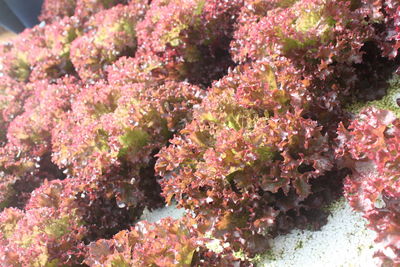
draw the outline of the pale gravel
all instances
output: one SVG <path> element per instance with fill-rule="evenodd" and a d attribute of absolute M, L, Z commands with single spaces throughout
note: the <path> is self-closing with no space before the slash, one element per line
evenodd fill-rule
<path fill-rule="evenodd" d="M 377 263 L 373 256 L 376 246 L 374 243 L 375 236 L 374 232 L 366 228 L 366 221 L 361 214 L 356 212 L 342 199 L 332 205 L 331 214 L 326 225 L 319 231 L 307 231 L 295 230 L 287 235 L 277 237 L 271 242 L 272 250 L 266 253 L 258 266 L 273 267 L 286 267 L 290 266 L 297 267 L 369 267 L 377 266 Z"/>
<path fill-rule="evenodd" d="M 171 204 L 173 205 L 163 207 L 163 208 L 152 210 L 154 211 L 150 211 L 146 209 L 145 209 L 140 219 L 141 220 L 145 220 L 152 223 L 157 222 L 164 218 L 168 217 L 172 217 L 174 219 L 178 219 L 184 216 L 186 210 L 182 209 L 178 209 L 175 204 Z"/>

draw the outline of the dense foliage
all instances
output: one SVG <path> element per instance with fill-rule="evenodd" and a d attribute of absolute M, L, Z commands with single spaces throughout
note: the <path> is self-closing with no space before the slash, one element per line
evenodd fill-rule
<path fill-rule="evenodd" d="M 267 250 L 270 238 L 296 228 L 317 230 L 326 222 L 328 214 L 324 207 L 344 194 L 353 208 L 364 213 L 370 228 L 378 232 L 376 256 L 382 266 L 400 266 L 400 156 L 400 79 L 396 73 L 400 66 L 400 3 L 396 0 L 231 0 L 44 0 L 39 26 L 26 30 L 11 41 L 0 45 L 0 266 L 252 266 L 251 257 Z M 187 211 L 182 219 L 166 218 L 154 223 L 139 220 L 145 209 L 152 210 L 174 203 Z"/>

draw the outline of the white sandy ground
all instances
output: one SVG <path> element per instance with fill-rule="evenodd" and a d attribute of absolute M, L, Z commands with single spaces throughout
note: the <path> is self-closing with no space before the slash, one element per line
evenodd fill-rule
<path fill-rule="evenodd" d="M 293 230 L 290 234 L 283 236 L 279 236 L 272 241 L 272 251 L 268 252 L 258 266 L 273 267 L 284 267 L 288 266 L 301 267 L 369 267 L 377 266 L 377 262 L 373 258 L 374 251 L 376 247 L 373 241 L 376 233 L 366 228 L 366 221 L 360 213 L 354 212 L 348 204 L 343 199 L 331 205 L 331 214 L 326 225 L 319 231 L 309 231 Z"/>
<path fill-rule="evenodd" d="M 177 210 L 176 205 L 171 205 L 163 208 L 157 209 L 150 212 L 149 210 L 145 209 L 140 219 L 141 220 L 145 220 L 152 223 L 156 222 L 162 219 L 167 217 L 171 217 L 175 219 L 179 219 L 179 218 L 184 216 L 186 210 L 182 209 L 178 209 Z"/>
<path fill-rule="evenodd" d="M 366 228 L 366 220 L 358 213 L 353 211 L 343 198 L 342 200 L 332 204 L 330 208 L 331 214 L 326 225 L 319 231 L 313 231 L 293 230 L 290 234 L 277 237 L 271 241 L 271 245 L 272 249 L 263 255 L 257 265 L 260 267 L 372 267 L 377 266 L 377 262 L 373 258 L 373 254 L 376 247 L 374 244 L 375 234 L 374 232 Z M 185 214 L 184 210 L 175 208 L 177 207 L 174 205 L 150 212 L 146 210 L 140 219 L 155 222 L 165 217 L 169 216 L 177 219 Z"/>

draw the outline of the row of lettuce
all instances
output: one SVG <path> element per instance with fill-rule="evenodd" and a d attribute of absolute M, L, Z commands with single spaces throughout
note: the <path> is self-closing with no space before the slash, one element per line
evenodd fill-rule
<path fill-rule="evenodd" d="M 25 31 L 10 42 L 0 46 L 0 252 L 1 266 L 252 266 L 251 258 L 267 250 L 271 238 L 295 228 L 318 229 L 326 222 L 328 214 L 324 207 L 344 193 L 353 208 L 362 212 L 377 235 L 378 250 L 376 256 L 382 266 L 400 266 L 400 107 L 400 77 L 395 73 L 400 65 L 397 53 L 400 45 L 400 3 L 395 0 L 270 0 L 130 0 L 45 0 L 41 16 L 42 24 Z M 145 208 L 153 209 L 177 202 L 188 214 L 182 219 L 164 219 L 156 223 L 138 221 Z M 212 250 L 209 245 L 217 240 L 221 246 Z"/>

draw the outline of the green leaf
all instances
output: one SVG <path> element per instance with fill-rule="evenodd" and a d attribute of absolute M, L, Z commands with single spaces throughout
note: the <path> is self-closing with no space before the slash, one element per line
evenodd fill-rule
<path fill-rule="evenodd" d="M 149 143 L 149 134 L 146 132 L 140 129 L 130 129 L 126 131 L 126 132 L 123 136 L 119 137 L 119 140 L 122 146 L 122 147 L 119 153 L 119 156 L 124 156 L 129 150 L 135 152 L 136 152 Z"/>

